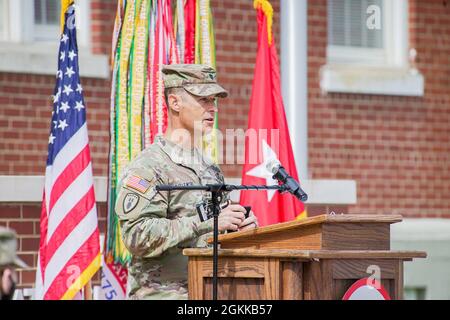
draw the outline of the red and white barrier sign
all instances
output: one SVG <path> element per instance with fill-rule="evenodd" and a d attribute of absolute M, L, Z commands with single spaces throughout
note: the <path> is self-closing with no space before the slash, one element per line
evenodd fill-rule
<path fill-rule="evenodd" d="M 355 282 L 347 291 L 344 295 L 342 300 L 391 300 L 390 296 L 385 289 L 381 284 L 381 283 L 374 279 L 367 278 L 363 278 Z"/>

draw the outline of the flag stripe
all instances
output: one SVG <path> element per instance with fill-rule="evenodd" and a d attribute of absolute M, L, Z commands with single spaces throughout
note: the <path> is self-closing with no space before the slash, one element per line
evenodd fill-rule
<path fill-rule="evenodd" d="M 97 214 L 95 206 L 88 214 L 76 227 L 58 248 L 46 265 L 45 274 L 45 281 L 44 290 L 46 291 L 60 272 L 64 271 L 64 267 L 79 250 L 89 237 L 91 237 L 93 233 L 97 231 Z"/>
<path fill-rule="evenodd" d="M 95 274 L 99 269 L 101 265 L 101 253 L 98 253 L 98 254 L 90 264 L 85 268 L 83 272 L 80 276 L 68 289 L 64 295 L 63 294 L 62 300 L 68 300 L 73 298 L 82 287 L 86 285 L 86 284 Z"/>
<path fill-rule="evenodd" d="M 71 210 L 67 214 L 58 226 L 50 239 L 49 239 L 46 251 L 46 255 L 47 259 L 51 259 L 53 255 L 61 244 L 62 244 L 67 237 L 86 215 L 91 211 L 95 204 L 95 197 L 93 185 L 89 190 Z"/>
<path fill-rule="evenodd" d="M 83 171 L 63 193 L 62 195 L 55 204 L 52 210 L 49 214 L 47 234 L 47 241 L 51 238 L 54 232 L 66 215 L 80 200 L 86 192 L 93 184 L 92 167 L 90 163 Z"/>
<path fill-rule="evenodd" d="M 46 201 L 45 203 L 46 196 L 45 189 L 44 191 L 43 198 L 43 202 L 41 210 L 40 229 L 40 238 L 39 255 L 40 259 L 37 260 L 39 264 L 42 269 L 41 271 L 45 270 L 45 254 L 46 256 L 45 248 L 47 244 L 47 234 L 48 218 L 48 214 L 46 208 Z"/>
<path fill-rule="evenodd" d="M 61 173 L 66 169 L 67 163 L 71 163 L 73 160 L 79 153 L 88 143 L 87 127 L 85 123 L 80 128 L 65 145 L 65 147 L 59 151 L 58 155 L 55 158 L 53 164 L 46 167 L 45 178 L 45 185 L 44 189 L 48 192 L 45 193 L 46 196 L 45 199 L 47 211 L 47 215 L 49 213 L 50 201 L 51 192 L 50 191 Z"/>
<path fill-rule="evenodd" d="M 92 254 L 93 244 L 98 243 L 99 239 L 98 230 L 95 230 L 80 246 L 73 256 L 61 266 L 61 271 L 52 280 L 51 285 L 46 291 L 44 298 L 47 299 L 58 299 L 62 298 L 72 284 L 77 281 L 82 273 L 92 262 L 100 252 L 98 250 L 92 260 L 87 260 L 84 256 Z M 80 290 L 82 285 L 79 282 Z"/>
<path fill-rule="evenodd" d="M 87 127 L 85 122 L 80 128 L 65 145 L 64 148 L 59 151 L 54 160 L 52 165 L 48 167 L 48 172 L 52 174 L 48 176 L 52 178 L 48 190 L 52 188 L 54 183 L 62 172 L 64 171 L 68 163 L 72 162 L 73 160 L 80 152 L 89 142 L 88 140 Z"/>
<path fill-rule="evenodd" d="M 59 175 L 54 183 L 52 190 L 51 189 L 50 201 L 49 205 L 50 207 L 49 211 L 51 212 L 53 207 L 55 203 L 60 197 L 63 193 L 66 188 L 68 188 L 72 181 L 76 179 L 86 167 L 90 162 L 90 151 L 89 146 L 87 143 L 84 148 L 80 152 L 69 164 L 60 175 Z"/>

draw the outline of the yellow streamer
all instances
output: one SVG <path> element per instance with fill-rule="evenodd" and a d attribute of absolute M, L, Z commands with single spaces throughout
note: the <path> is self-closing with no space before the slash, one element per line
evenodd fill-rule
<path fill-rule="evenodd" d="M 60 27 L 61 33 L 63 32 L 64 28 L 65 18 L 65 14 L 67 10 L 67 8 L 71 5 L 72 5 L 74 0 L 61 0 L 61 8 L 60 23 Z"/>
<path fill-rule="evenodd" d="M 99 253 L 80 275 L 72 284 L 67 290 L 61 299 L 62 300 L 72 300 L 75 296 L 92 278 L 95 274 L 100 268 L 101 264 L 101 254 Z"/>
<path fill-rule="evenodd" d="M 254 8 L 256 9 L 261 8 L 264 14 L 265 14 L 267 18 L 267 22 L 268 42 L 270 46 L 272 43 L 272 30 L 273 14 L 273 10 L 272 6 L 268 0 L 254 0 Z"/>

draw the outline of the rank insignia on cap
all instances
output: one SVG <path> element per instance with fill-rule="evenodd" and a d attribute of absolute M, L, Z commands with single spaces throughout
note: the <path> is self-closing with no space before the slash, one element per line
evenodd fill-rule
<path fill-rule="evenodd" d="M 142 193 L 144 193 L 148 190 L 150 186 L 150 182 L 147 180 L 140 177 L 136 175 L 133 175 L 129 177 L 126 183 L 126 186 L 134 189 Z"/>
<path fill-rule="evenodd" d="M 139 197 L 135 194 L 129 193 L 125 196 L 123 203 L 123 209 L 125 214 L 128 213 L 134 209 L 137 205 L 139 201 Z"/>

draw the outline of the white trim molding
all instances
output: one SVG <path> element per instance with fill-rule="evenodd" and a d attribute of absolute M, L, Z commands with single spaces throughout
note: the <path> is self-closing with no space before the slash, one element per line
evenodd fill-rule
<path fill-rule="evenodd" d="M 308 200 L 304 203 L 308 204 L 347 205 L 357 204 L 357 185 L 355 180 L 328 180 L 324 179 L 322 180 L 301 180 L 301 188 L 308 194 Z M 230 184 L 241 184 L 241 178 L 226 178 L 226 182 Z M 231 200 L 235 201 L 239 201 L 240 191 L 235 191 L 231 193 Z"/>
<path fill-rule="evenodd" d="M 342 65 L 335 65 L 329 64 L 322 66 L 320 73 L 320 87 L 324 93 L 330 92 L 389 95 L 408 96 L 424 96 L 424 77 L 415 69 L 396 68 L 368 66 Z"/>
<path fill-rule="evenodd" d="M 357 184 L 355 180 L 331 180 L 323 179 L 321 180 L 303 180 L 301 184 L 303 189 L 308 195 L 308 200 L 305 204 L 319 204 L 352 205 L 357 203 Z"/>
<path fill-rule="evenodd" d="M 391 225 L 391 250 L 413 250 L 424 251 L 428 254 L 426 259 L 415 259 L 411 262 L 404 263 L 404 287 L 408 290 L 419 290 L 424 291 L 424 298 L 429 299 L 450 300 L 450 219 L 434 218 L 406 218 L 402 222 Z"/>
<path fill-rule="evenodd" d="M 0 202 L 41 202 L 43 193 L 44 183 L 44 176 L 14 176 L 0 176 Z M 107 202 L 107 177 L 98 176 L 94 178 L 94 187 L 96 199 L 96 202 Z"/>
<path fill-rule="evenodd" d="M 30 74 L 55 75 L 57 70 L 58 56 L 58 44 L 52 43 L 32 43 L 28 44 L 20 43 L 0 43 L 0 72 L 25 73 Z M 79 53 L 80 76 L 84 77 L 108 79 L 110 75 L 108 55 L 94 55 L 86 48 L 80 48 Z"/>
<path fill-rule="evenodd" d="M 308 199 L 307 204 L 356 204 L 357 200 L 356 181 L 350 180 L 303 180 L 301 184 L 303 189 L 308 195 Z M 0 176 L 0 202 L 38 202 L 42 201 L 42 195 L 44 184 L 44 176 Z M 94 187 L 97 202 L 107 202 L 107 176 L 98 176 L 94 178 Z M 232 184 L 240 184 L 241 178 L 226 178 L 226 182 Z M 235 201 L 239 201 L 239 191 L 231 192 L 231 199 Z"/>

